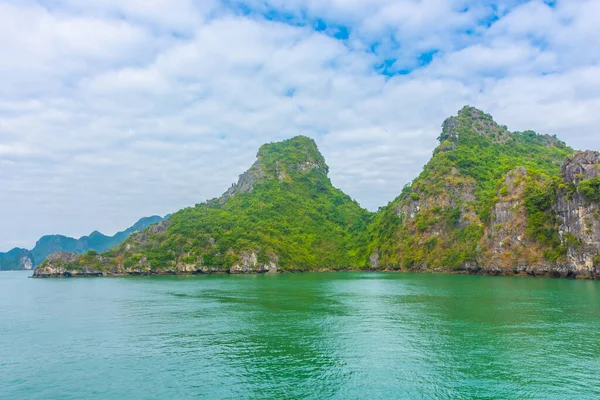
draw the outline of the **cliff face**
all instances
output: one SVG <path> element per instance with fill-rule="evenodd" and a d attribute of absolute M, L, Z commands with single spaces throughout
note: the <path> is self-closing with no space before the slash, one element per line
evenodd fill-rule
<path fill-rule="evenodd" d="M 589 273 L 596 276 L 600 271 L 600 201 L 598 201 L 600 193 L 600 153 L 593 151 L 585 151 L 576 154 L 566 160 L 562 168 L 562 172 L 566 185 L 558 194 L 558 199 L 555 206 L 555 210 L 559 217 L 559 233 L 563 242 L 567 247 L 566 263 L 569 270 L 579 274 Z"/>
<path fill-rule="evenodd" d="M 524 200 L 525 187 L 528 176 L 525 168 L 520 167 L 507 173 L 497 194 L 498 202 L 493 206 L 489 223 L 485 228 L 482 238 L 479 243 L 481 252 L 478 258 L 478 264 L 491 271 L 500 272 L 513 269 L 521 272 L 529 270 L 536 270 L 544 266 L 544 252 L 548 249 L 531 239 L 527 232 L 527 212 Z"/>

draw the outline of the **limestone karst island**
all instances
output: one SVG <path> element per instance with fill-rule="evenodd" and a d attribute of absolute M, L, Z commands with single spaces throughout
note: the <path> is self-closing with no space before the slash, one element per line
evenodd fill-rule
<path fill-rule="evenodd" d="M 600 0 L 0 0 L 0 400 L 505 400 L 600 400 Z"/>
<path fill-rule="evenodd" d="M 600 275 L 600 153 L 593 151 L 575 151 L 555 136 L 541 135 L 533 131 L 511 132 L 480 110 L 467 106 L 443 122 L 438 146 L 422 172 L 394 199 L 376 213 L 361 208 L 358 203 L 331 184 L 325 159 L 312 139 L 302 136 L 264 145 L 259 149 L 256 162 L 220 197 L 179 211 L 147 227 L 133 231 L 119 244 L 103 252 L 93 250 L 83 253 L 59 251 L 49 255 L 35 270 L 33 277 L 52 277 L 228 273 L 232 274 L 307 271 L 392 271 L 449 272 L 492 275 L 525 275 L 597 279 Z"/>

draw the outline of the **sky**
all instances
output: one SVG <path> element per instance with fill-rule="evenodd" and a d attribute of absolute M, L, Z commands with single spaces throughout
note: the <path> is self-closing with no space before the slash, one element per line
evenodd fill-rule
<path fill-rule="evenodd" d="M 126 228 L 143 216 L 167 214 L 221 195 L 253 161 L 261 144 L 304 134 L 315 139 L 328 163 L 332 182 L 371 211 L 387 204 L 420 172 L 436 145 L 442 122 L 468 103 L 481 109 L 512 130 L 529 130 L 556 135 L 576 149 L 600 149 L 600 0 L 535 1 L 391 0 L 0 0 L 0 252 L 16 247 L 32 248 L 40 235 L 57 233 L 77 237 L 98 230 L 109 235 Z"/>

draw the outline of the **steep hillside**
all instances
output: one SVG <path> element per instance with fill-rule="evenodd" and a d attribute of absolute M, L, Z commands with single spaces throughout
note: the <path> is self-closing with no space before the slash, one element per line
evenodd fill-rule
<path fill-rule="evenodd" d="M 77 258 L 62 252 L 36 270 L 37 275 L 62 273 L 73 274 L 93 274 L 102 273 L 125 274 L 177 272 L 259 272 L 271 270 L 306 270 L 355 268 L 365 265 L 366 229 L 372 215 L 339 190 L 333 187 L 328 177 L 328 167 L 312 139 L 300 136 L 282 142 L 267 144 L 260 148 L 256 161 L 222 197 L 174 213 L 169 219 L 131 237 L 117 248 L 103 255 L 89 254 Z"/>
<path fill-rule="evenodd" d="M 574 179 L 565 177 L 563 162 L 575 152 L 553 136 L 539 135 L 531 131 L 511 132 L 494 122 L 490 116 L 472 107 L 466 107 L 444 122 L 439 146 L 419 177 L 404 189 L 402 194 L 381 211 L 369 229 L 370 239 L 370 263 L 372 268 L 466 270 L 483 273 L 523 273 L 561 275 L 565 276 L 595 274 L 596 270 L 591 260 L 599 251 L 598 246 L 587 246 L 586 268 L 569 263 L 572 245 L 582 241 L 583 229 L 571 229 L 572 223 L 565 219 L 565 210 L 569 210 L 573 220 L 573 211 L 584 203 L 581 197 L 582 185 L 595 194 L 597 181 Z M 589 177 L 596 177 L 598 158 L 591 157 L 596 165 L 588 171 Z M 565 161 L 579 167 L 581 155 Z M 593 223 L 585 229 L 597 229 Z M 565 195 L 574 203 L 564 202 Z M 594 203 L 594 194 L 587 199 Z M 589 206 L 592 214 L 595 206 Z"/>
<path fill-rule="evenodd" d="M 145 217 L 136 222 L 133 226 L 112 236 L 107 236 L 97 231 L 92 232 L 89 236 L 84 236 L 78 239 L 73 238 L 61 235 L 48 235 L 41 237 L 31 251 L 24 249 L 15 248 L 6 253 L 0 253 L 0 270 L 12 270 L 31 269 L 45 261 L 48 255 L 61 251 L 82 254 L 90 250 L 100 252 L 104 252 L 121 243 L 133 233 L 144 229 L 153 224 L 160 222 L 164 218 L 157 216 Z"/>
<path fill-rule="evenodd" d="M 558 216 L 559 231 L 563 244 L 566 249 L 566 268 L 570 271 L 590 271 L 599 276 L 600 272 L 600 152 L 586 151 L 577 153 L 565 161 L 562 170 L 564 181 L 558 187 L 558 196 L 556 201 L 553 205 L 553 209 Z"/>

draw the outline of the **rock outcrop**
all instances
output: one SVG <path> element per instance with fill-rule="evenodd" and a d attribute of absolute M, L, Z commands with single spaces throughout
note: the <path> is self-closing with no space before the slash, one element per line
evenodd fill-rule
<path fill-rule="evenodd" d="M 23 270 L 31 270 L 34 268 L 32 258 L 29 256 L 22 256 L 20 259 L 20 265 Z"/>
<path fill-rule="evenodd" d="M 600 176 L 600 153 L 593 151 L 585 151 L 576 154 L 565 161 L 561 171 L 568 186 L 560 192 L 555 208 L 559 218 L 559 233 L 568 250 L 567 255 L 567 268 L 577 274 L 589 274 L 595 276 L 599 275 L 600 269 L 600 202 L 586 198 L 579 188 L 583 182 L 592 180 Z"/>
<path fill-rule="evenodd" d="M 228 199 L 239 194 L 248 193 L 252 192 L 255 184 L 260 182 L 264 179 L 265 173 L 260 160 L 258 160 L 245 172 L 239 176 L 238 182 L 234 184 L 217 200 L 220 205 L 224 205 Z"/>
<path fill-rule="evenodd" d="M 36 268 L 33 277 L 54 277 L 89 276 L 103 276 L 102 272 L 88 265 L 85 265 L 81 268 L 72 269 L 72 266 L 80 262 L 80 255 L 76 253 L 59 251 L 48 256 L 45 262 L 42 266 Z M 100 263 L 102 259 L 101 256 L 95 256 L 100 258 Z"/>
<path fill-rule="evenodd" d="M 531 260 L 527 260 L 522 254 L 527 251 L 526 235 L 527 225 L 526 211 L 523 202 L 524 178 L 527 173 L 525 168 L 519 168 L 506 174 L 502 188 L 498 190 L 497 196 L 499 200 L 493 207 L 489 224 L 484 231 L 481 247 L 484 252 L 480 260 L 480 264 L 485 264 L 487 268 L 500 270 L 517 267 L 521 264 L 526 264 Z"/>
<path fill-rule="evenodd" d="M 524 200 L 525 183 L 528 176 L 525 167 L 520 167 L 507 173 L 500 188 L 497 193 L 498 200 L 492 210 L 489 224 L 485 228 L 483 236 L 479 246 L 480 254 L 478 261 L 479 268 L 492 273 L 529 273 L 533 274 L 537 271 L 543 271 L 547 273 L 547 264 L 544 259 L 544 253 L 547 249 L 529 237 L 528 230 L 527 212 Z"/>
<path fill-rule="evenodd" d="M 58 252 L 49 256 L 45 263 L 35 269 L 33 277 L 38 278 L 81 277 L 120 276 L 163 275 L 211 274 L 218 273 L 242 274 L 261 273 L 279 273 L 276 260 L 272 259 L 265 263 L 258 262 L 256 253 L 245 253 L 240 256 L 241 262 L 227 268 L 203 265 L 196 263 L 187 264 L 183 263 L 156 268 L 151 268 L 146 259 L 142 258 L 138 264 L 127 267 L 122 264 L 114 265 L 110 259 L 101 255 L 85 256 L 74 253 Z"/>

